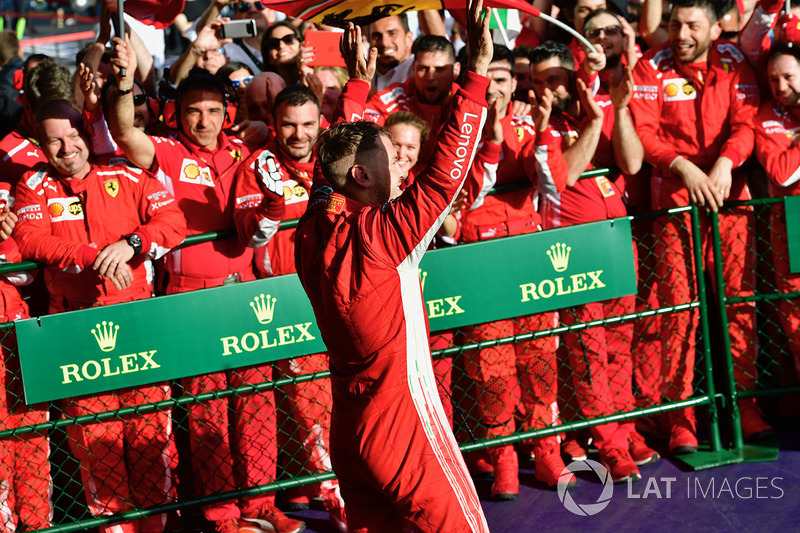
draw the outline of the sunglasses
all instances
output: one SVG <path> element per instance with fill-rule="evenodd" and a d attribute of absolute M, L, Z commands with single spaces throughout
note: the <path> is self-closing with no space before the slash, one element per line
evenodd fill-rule
<path fill-rule="evenodd" d="M 241 89 L 245 87 L 253 78 L 253 76 L 248 76 L 248 77 L 232 80 L 230 80 L 231 87 L 234 89 Z"/>
<path fill-rule="evenodd" d="M 618 36 L 622 34 L 623 30 L 622 26 L 614 25 L 600 28 L 594 28 L 586 30 L 586 37 L 590 39 L 594 39 L 599 37 L 602 31 L 607 37 L 614 37 Z"/>
<path fill-rule="evenodd" d="M 247 2 L 241 3 L 237 6 L 237 10 L 242 13 L 249 11 L 251 9 L 251 5 L 258 10 L 262 10 L 266 7 L 261 1 L 257 1 L 252 3 Z"/>
<path fill-rule="evenodd" d="M 297 37 L 293 34 L 288 34 L 283 37 L 279 38 L 270 37 L 272 38 L 267 39 L 267 49 L 280 49 L 280 43 L 282 42 L 287 45 L 292 45 L 297 41 Z"/>
<path fill-rule="evenodd" d="M 135 108 L 136 107 L 140 106 L 146 103 L 146 99 L 147 97 L 143 94 L 137 94 L 139 95 L 134 95 L 133 100 Z"/>

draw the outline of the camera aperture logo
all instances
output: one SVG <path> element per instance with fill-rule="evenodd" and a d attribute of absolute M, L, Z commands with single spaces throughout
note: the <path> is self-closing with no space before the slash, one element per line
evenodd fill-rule
<path fill-rule="evenodd" d="M 613 481 L 607 469 L 601 463 L 591 460 L 573 462 L 565 467 L 560 474 L 557 486 L 557 492 L 560 500 L 568 511 L 579 516 L 592 516 L 597 514 L 604 510 L 610 502 L 613 494 Z M 579 504 L 573 498 L 569 491 L 569 483 L 573 478 L 575 472 L 583 472 L 581 471 L 593 472 L 597 475 L 603 487 L 602 491 L 596 502 L 592 503 Z"/>

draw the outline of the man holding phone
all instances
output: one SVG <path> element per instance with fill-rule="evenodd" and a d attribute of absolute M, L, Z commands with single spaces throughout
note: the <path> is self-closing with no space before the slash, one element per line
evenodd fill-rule
<path fill-rule="evenodd" d="M 224 54 L 229 61 L 236 61 L 246 64 L 255 73 L 261 72 L 263 61 L 261 50 L 263 37 L 270 25 L 275 22 L 275 12 L 259 1 L 221 0 L 214 0 L 196 22 L 195 31 L 198 35 L 204 27 L 220 17 L 222 10 L 229 5 L 232 12 L 230 21 L 234 23 L 251 19 L 255 22 L 255 33 L 231 35 L 220 35 L 221 39 L 227 37 L 234 39 L 222 46 Z"/>

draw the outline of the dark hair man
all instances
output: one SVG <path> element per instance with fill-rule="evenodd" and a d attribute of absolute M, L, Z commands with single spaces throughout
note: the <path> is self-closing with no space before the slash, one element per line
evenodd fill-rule
<path fill-rule="evenodd" d="M 569 169 L 567 188 L 558 194 L 545 194 L 539 206 L 546 229 L 621 217 L 627 214 L 623 198 L 623 180 L 618 173 L 580 180 L 580 173 L 589 168 L 617 166 L 626 174 L 635 174 L 641 168 L 643 153 L 627 109 L 633 86 L 630 73 L 593 97 L 582 80 L 578 79 L 569 49 L 561 44 L 546 41 L 533 50 L 532 75 L 538 98 L 551 98 L 554 111 L 550 120 L 550 133 L 559 137 Z M 586 419 L 634 409 L 632 391 L 630 386 L 632 326 L 608 325 L 567 332 L 562 337 L 571 372 L 571 379 L 580 412 Z M 638 465 L 655 457 L 655 452 L 646 447 L 640 449 L 633 424 L 612 422 L 590 428 L 602 462 L 615 482 L 641 479 Z M 566 325 L 633 312 L 634 296 L 630 296 L 571 307 L 560 312 L 561 322 Z M 583 68 L 594 63 L 593 53 L 587 55 Z M 641 451 L 642 459 L 636 458 Z"/>
<path fill-rule="evenodd" d="M 800 127 L 800 46 L 780 43 L 773 46 L 767 57 L 767 74 L 773 98 L 762 105 L 755 121 L 756 136 L 755 152 L 769 179 L 769 191 L 771 196 L 800 195 L 800 148 L 798 142 Z M 800 289 L 800 275 L 791 273 L 789 267 L 789 254 L 784 205 L 774 204 L 770 225 L 771 243 L 777 288 L 781 292 L 794 292 Z M 786 299 L 779 302 L 781 323 L 789 341 L 789 349 L 796 363 L 796 368 L 800 368 L 800 307 L 796 300 Z"/>
<path fill-rule="evenodd" d="M 443 37 L 434 35 L 424 35 L 416 40 L 413 46 L 414 56 L 411 77 L 401 83 L 395 83 L 372 96 L 367 103 L 364 112 L 364 119 L 383 124 L 390 113 L 398 111 L 409 111 L 426 120 L 431 134 L 431 142 L 424 146 L 420 159 L 428 160 L 435 145 L 436 136 L 444 119 L 449 116 L 451 99 L 458 87 L 454 82 L 460 71 L 460 64 L 456 62 L 455 54 L 452 43 Z"/>
<path fill-rule="evenodd" d="M 635 90 L 630 106 L 645 153 L 645 160 L 653 166 L 651 190 L 653 208 L 663 209 L 694 204 L 716 212 L 725 200 L 746 200 L 751 197 L 744 175 L 735 170 L 752 154 L 754 140 L 753 123 L 759 101 L 756 79 L 744 55 L 733 43 L 716 42 L 721 32 L 714 6 L 709 0 L 676 0 L 673 4 L 668 29 L 669 43 L 648 51 L 634 68 Z M 655 255 L 661 259 L 656 268 L 659 299 L 661 306 L 675 306 L 694 300 L 694 278 L 689 218 L 688 214 L 656 219 L 653 230 L 656 237 Z M 691 397 L 698 318 L 696 309 L 662 316 L 662 396 L 667 402 Z M 719 215 L 726 288 L 734 294 L 747 294 L 753 290 L 754 250 L 749 249 L 754 214 L 742 208 L 729 210 Z M 727 307 L 737 384 L 744 389 L 754 388 L 756 379 L 755 308 L 746 303 Z M 668 412 L 671 431 L 669 447 L 672 453 L 689 453 L 697 450 L 696 421 L 692 408 Z M 753 398 L 740 401 L 743 435 L 749 438 L 771 429 L 762 419 Z M 701 243 L 705 251 L 711 230 L 704 221 Z"/>
<path fill-rule="evenodd" d="M 514 115 L 511 103 L 518 82 L 514 75 L 515 57 L 507 47 L 495 44 L 487 75 L 490 81 L 486 94 L 489 110 L 480 148 L 477 153 L 466 186 L 468 207 L 461 214 L 463 242 L 476 242 L 504 236 L 529 233 L 542 230 L 541 218 L 536 209 L 540 194 L 557 194 L 565 189 L 567 181 L 567 167 L 557 138 L 545 132 L 550 115 L 550 99 L 542 99 L 542 105 L 532 109 L 536 117 Z M 556 336 L 464 352 L 465 370 L 482 392 L 478 397 L 480 439 L 511 435 L 515 429 L 515 406 L 514 391 L 519 388 L 526 415 L 522 423 L 523 430 L 543 428 L 557 423 L 556 398 L 557 389 Z M 463 330 L 467 343 L 476 342 L 551 328 L 556 322 L 556 312 L 547 312 L 467 327 Z M 517 453 L 510 444 L 489 449 L 487 455 L 495 473 L 490 495 L 496 500 L 516 499 L 519 483 Z M 553 488 L 564 468 L 557 437 L 551 436 L 533 440 L 536 479 Z M 526 183 L 534 186 L 487 196 L 488 191 L 498 185 L 507 185 L 512 183 Z"/>
<path fill-rule="evenodd" d="M 112 61 L 117 71 L 118 90 L 109 118 L 111 133 L 118 145 L 137 166 L 155 171 L 176 198 L 186 217 L 189 235 L 233 228 L 233 195 L 235 177 L 239 164 L 251 154 L 250 146 L 225 134 L 224 129 L 232 110 L 226 102 L 224 83 L 203 69 L 193 70 L 178 86 L 174 117 L 179 131 L 176 139 L 149 136 L 134 127 L 133 74 L 136 59 L 129 44 L 115 37 L 115 57 Z M 188 408 L 194 469 L 199 490 L 203 495 L 234 490 L 243 482 L 251 486 L 274 481 L 275 454 L 266 452 L 274 442 L 274 401 L 271 390 L 229 398 L 215 399 L 192 405 Z M 233 237 L 181 249 L 165 258 L 167 277 L 166 293 L 170 294 L 256 279 L 252 268 L 253 250 Z M 238 532 L 240 520 L 243 526 L 258 523 L 282 533 L 296 533 L 305 527 L 303 522 L 287 517 L 274 506 L 274 494 L 260 494 L 233 501 L 215 502 L 204 507 L 205 518 L 215 522 L 219 533 Z M 192 394 L 269 381 L 271 377 L 271 364 L 264 364 L 228 373 L 220 372 L 183 379 L 184 391 Z M 263 224 L 264 238 L 269 239 L 275 232 L 284 208 L 282 196 L 272 193 L 263 199 L 264 209 L 272 218 Z M 119 78 L 119 67 L 125 67 L 127 76 Z"/>
<path fill-rule="evenodd" d="M 401 196 L 402 171 L 389 135 L 383 128 L 371 122 L 341 123 L 327 130 L 318 142 L 318 161 L 327 186 L 318 186 L 297 229 L 296 262 L 299 277 L 311 301 L 330 359 L 334 406 L 331 429 L 331 458 L 346 505 L 348 526 L 353 531 L 400 531 L 412 527 L 420 531 L 489 531 L 477 495 L 452 433 L 435 386 L 423 303 L 417 269 L 423 254 L 448 212 L 466 177 L 485 119 L 486 72 L 491 59 L 491 39 L 486 16 L 481 23 L 482 0 L 471 1 L 468 19 L 470 58 L 464 85 L 453 95 L 453 112 L 439 135 L 439 142 L 429 166 Z M 343 94 L 355 83 L 367 95 L 377 53 L 372 50 L 368 67 L 363 59 L 360 79 L 350 81 Z M 349 30 L 344 45 L 359 50 L 360 31 Z"/>
<path fill-rule="evenodd" d="M 372 46 L 378 50 L 377 70 L 373 81 L 378 92 L 395 83 L 402 83 L 412 76 L 411 50 L 413 43 L 413 34 L 409 29 L 407 13 L 382 18 L 369 25 L 369 40 Z"/>
<path fill-rule="evenodd" d="M 284 89 L 276 96 L 273 107 L 275 135 L 263 150 L 257 151 L 239 167 L 236 183 L 236 202 L 234 218 L 240 239 L 255 249 L 256 270 L 260 278 L 295 273 L 295 228 L 280 229 L 272 238 L 265 239 L 262 224 L 269 226 L 274 215 L 260 208 L 265 197 L 272 194 L 265 185 L 265 180 L 280 180 L 279 194 L 284 197 L 286 208 L 282 220 L 299 219 L 306 210 L 312 185 L 313 170 L 316 160 L 314 149 L 320 129 L 321 112 L 318 100 L 310 89 L 299 84 Z M 289 413 L 278 411 L 278 425 L 295 428 L 290 434 L 279 432 L 278 440 L 281 450 L 293 458 L 284 468 L 288 473 L 299 476 L 303 471 L 324 472 L 331 470 L 328 454 L 331 402 L 331 387 L 328 378 L 283 385 Z M 339 503 L 338 486 L 335 480 L 303 486 L 289 491 L 288 503 L 296 507 L 307 507 L 311 499 L 322 498 L 336 529 L 346 528 Z M 328 370 L 328 356 L 324 352 L 291 359 L 276 361 L 274 379 L 291 378 L 306 374 Z"/>

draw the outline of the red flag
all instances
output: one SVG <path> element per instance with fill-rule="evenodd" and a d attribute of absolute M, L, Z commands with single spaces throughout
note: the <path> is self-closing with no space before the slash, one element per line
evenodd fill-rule
<path fill-rule="evenodd" d="M 364 25 L 384 17 L 412 11 L 431 9 L 443 9 L 464 10 L 467 6 L 466 0 L 404 0 L 400 2 L 389 0 L 261 0 L 265 6 L 303 20 L 339 27 L 344 27 L 348 21 L 358 25 Z M 505 9 L 516 9 L 537 16 L 541 15 L 539 10 L 524 0 L 484 0 L 484 6 Z"/>

